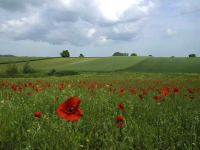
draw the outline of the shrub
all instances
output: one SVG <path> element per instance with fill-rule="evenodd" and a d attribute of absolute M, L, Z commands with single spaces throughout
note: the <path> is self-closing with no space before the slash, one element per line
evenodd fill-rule
<path fill-rule="evenodd" d="M 131 56 L 137 56 L 137 54 L 136 53 L 132 53 Z"/>
<path fill-rule="evenodd" d="M 31 68 L 29 64 L 29 61 L 27 61 L 23 67 L 23 73 L 26 74 L 31 73 Z"/>
<path fill-rule="evenodd" d="M 50 75 L 52 75 L 56 73 L 56 70 L 53 68 L 50 73 Z"/>
<path fill-rule="evenodd" d="M 189 57 L 196 57 L 196 54 L 189 54 Z"/>
<path fill-rule="evenodd" d="M 63 50 L 63 52 L 59 54 L 63 57 L 70 57 L 70 54 L 68 50 Z"/>
<path fill-rule="evenodd" d="M 13 74 L 18 74 L 19 72 L 18 73 L 18 69 L 15 62 L 14 64 L 13 62 L 12 66 L 12 70 L 11 68 Z"/>
<path fill-rule="evenodd" d="M 151 57 L 152 57 L 152 55 L 148 55 Z"/>
<path fill-rule="evenodd" d="M 23 73 L 25 74 L 34 73 L 38 72 L 36 70 L 30 67 L 29 62 L 28 60 L 23 67 Z"/>
<path fill-rule="evenodd" d="M 18 74 L 18 72 L 19 74 L 18 69 L 15 63 L 11 64 L 13 63 L 9 63 L 7 66 L 6 73 L 9 74 Z"/>

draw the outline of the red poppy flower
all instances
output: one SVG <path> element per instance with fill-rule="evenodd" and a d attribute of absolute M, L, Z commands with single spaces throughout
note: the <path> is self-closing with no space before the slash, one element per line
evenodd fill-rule
<path fill-rule="evenodd" d="M 29 96 L 32 94 L 30 92 L 26 94 Z"/>
<path fill-rule="evenodd" d="M 190 98 L 193 99 L 196 97 L 193 95 L 191 95 Z"/>
<path fill-rule="evenodd" d="M 153 98 L 154 100 L 158 100 L 160 98 L 158 96 L 154 96 Z"/>
<path fill-rule="evenodd" d="M 143 91 L 143 95 L 146 95 L 147 93 L 147 91 Z"/>
<path fill-rule="evenodd" d="M 129 91 L 133 94 L 136 94 L 138 92 L 130 89 Z"/>
<path fill-rule="evenodd" d="M 95 88 L 96 85 L 91 85 L 90 88 Z"/>
<path fill-rule="evenodd" d="M 83 114 L 80 108 L 79 107 L 81 101 L 76 99 L 77 98 L 70 98 L 67 100 L 62 104 L 58 107 L 57 112 L 60 117 L 64 118 L 69 121 L 79 121 L 79 117 L 82 117 L 83 115 Z"/>
<path fill-rule="evenodd" d="M 43 113 L 37 112 L 35 112 L 34 115 L 36 117 L 41 118 L 42 114 Z"/>
<path fill-rule="evenodd" d="M 194 94 L 195 93 L 193 89 L 193 92 L 191 89 L 187 89 L 189 93 Z"/>
<path fill-rule="evenodd" d="M 160 96 L 159 95 L 158 100 L 163 101 L 165 101 L 165 99 L 164 99 Z"/>
<path fill-rule="evenodd" d="M 29 84 L 29 87 L 33 85 L 33 83 L 31 81 Z"/>
<path fill-rule="evenodd" d="M 64 83 L 61 83 L 60 85 L 63 89 L 64 87 Z"/>
<path fill-rule="evenodd" d="M 59 100 L 59 98 L 57 96 L 56 99 L 57 103 Z"/>
<path fill-rule="evenodd" d="M 121 116 L 117 116 L 116 121 L 116 125 L 122 127 L 123 126 L 125 122 L 123 117 Z"/>
<path fill-rule="evenodd" d="M 169 91 L 165 89 L 162 91 L 162 93 L 165 97 L 166 96 L 169 94 Z"/>
<path fill-rule="evenodd" d="M 118 104 L 119 109 L 123 111 L 124 110 L 124 106 L 121 102 L 120 104 Z"/>
<path fill-rule="evenodd" d="M 125 94 L 125 90 L 123 89 L 121 89 L 120 92 L 121 93 L 124 95 Z"/>
<path fill-rule="evenodd" d="M 143 95 L 141 94 L 138 95 L 140 99 L 143 99 Z"/>
<path fill-rule="evenodd" d="M 74 96 L 75 99 L 79 100 L 79 97 L 78 96 Z"/>
<path fill-rule="evenodd" d="M 178 94 L 179 90 L 178 88 L 174 88 L 174 93 L 177 94 Z"/>
<path fill-rule="evenodd" d="M 38 94 L 39 90 L 37 87 L 35 90 Z"/>

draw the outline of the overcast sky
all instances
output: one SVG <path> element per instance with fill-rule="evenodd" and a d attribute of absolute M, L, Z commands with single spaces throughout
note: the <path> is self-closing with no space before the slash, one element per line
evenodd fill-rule
<path fill-rule="evenodd" d="M 77 57 L 82 53 L 87 57 L 98 57 L 111 56 L 115 52 L 132 53 L 136 53 L 140 56 L 145 56 L 149 55 L 169 57 L 170 56 L 185 57 L 194 52 L 198 56 L 200 56 L 200 0 L 124 0 L 0 0 L 0 54 L 12 54 L 18 56 L 53 56 L 58 57 L 63 50 L 69 50 L 72 57 Z"/>

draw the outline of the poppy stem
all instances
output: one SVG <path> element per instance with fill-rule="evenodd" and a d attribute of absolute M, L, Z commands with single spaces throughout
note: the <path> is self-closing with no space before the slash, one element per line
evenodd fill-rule
<path fill-rule="evenodd" d="M 75 129 L 74 122 L 72 122 L 72 129 L 74 132 L 75 134 Z"/>
<path fill-rule="evenodd" d="M 122 142 L 123 138 L 122 127 L 119 127 L 120 133 L 119 138 L 119 142 Z"/>

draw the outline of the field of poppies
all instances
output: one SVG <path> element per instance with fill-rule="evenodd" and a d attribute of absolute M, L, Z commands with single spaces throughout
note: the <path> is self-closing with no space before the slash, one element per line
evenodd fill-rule
<path fill-rule="evenodd" d="M 108 73 L 106 74 L 83 74 L 75 76 L 58 78 L 57 77 L 43 78 L 6 78 L 0 80 L 0 149 L 5 150 L 11 150 L 25 149 L 29 150 L 36 149 L 51 149 L 55 150 L 70 149 L 74 150 L 85 149 L 107 149 L 111 150 L 120 149 L 181 149 L 200 149 L 200 74 L 152 74 L 122 73 L 120 74 Z"/>

